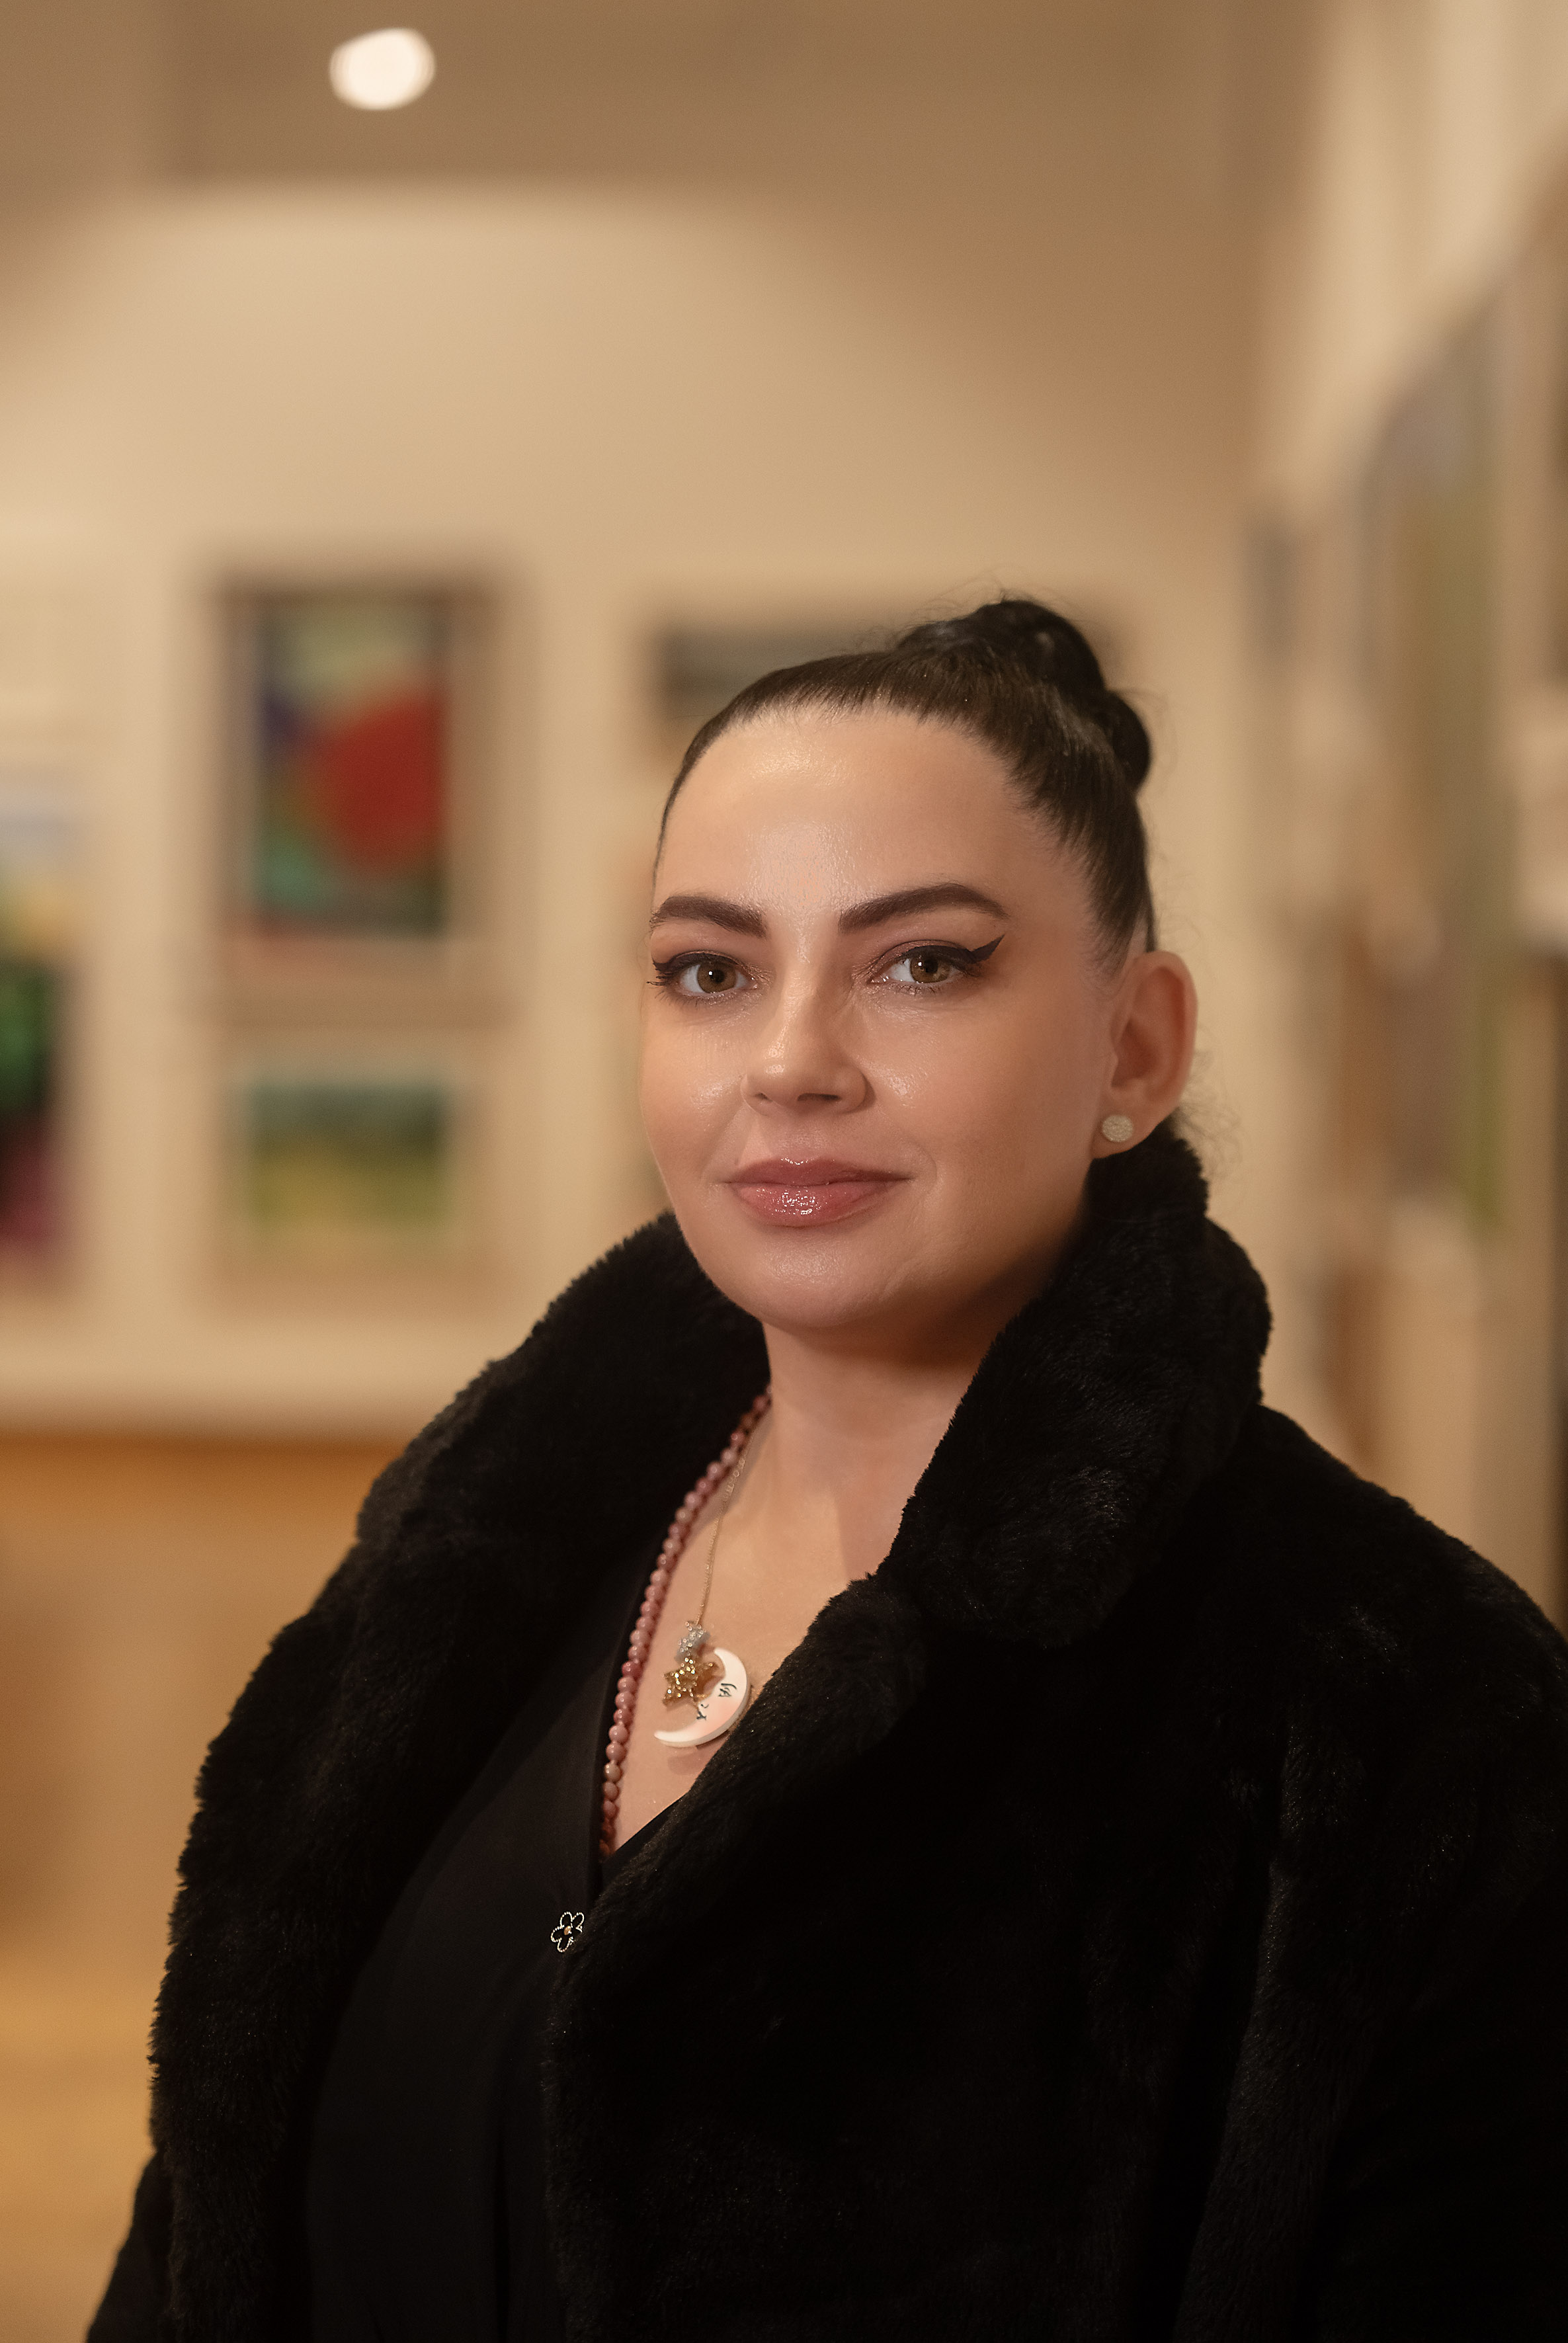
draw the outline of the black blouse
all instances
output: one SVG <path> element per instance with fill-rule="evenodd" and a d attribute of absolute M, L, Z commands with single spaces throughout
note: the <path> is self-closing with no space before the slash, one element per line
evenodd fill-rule
<path fill-rule="evenodd" d="M 307 2184 L 313 2343 L 558 2343 L 565 2328 L 549 2262 L 545 2219 L 539 2061 L 548 1996 L 561 1952 L 607 1877 L 658 1827 L 662 1814 L 600 1865 L 598 1849 L 602 1757 L 617 1680 L 653 1557 L 648 1549 L 611 1569 L 461 1804 L 455 1809 L 402 1894 L 356 1983 L 337 2034 L 316 2115 Z"/>

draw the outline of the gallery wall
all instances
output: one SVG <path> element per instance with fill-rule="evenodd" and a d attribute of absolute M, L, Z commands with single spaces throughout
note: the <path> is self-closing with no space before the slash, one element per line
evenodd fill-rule
<path fill-rule="evenodd" d="M 1341 473 L 1424 357 L 1509 266 L 1558 169 L 1568 128 L 1568 20 L 1553 0 L 1310 0 L 1295 36 L 1298 87 L 1292 120 L 1261 225 L 1261 316 L 1257 363 L 1260 488 L 1303 503 Z"/>
<path fill-rule="evenodd" d="M 1430 0 L 1419 6 L 1322 0 L 1302 20 L 1300 111 L 1261 237 L 1255 541 L 1265 618 L 1256 651 L 1260 900 L 1274 906 L 1263 980 L 1277 1004 L 1282 1081 L 1269 1127 L 1295 1163 L 1294 1258 L 1282 1280 L 1350 1451 L 1367 1470 L 1505 1566 L 1559 1616 L 1563 1610 L 1563 1074 L 1565 820 L 1562 425 L 1568 280 L 1563 230 L 1568 115 L 1568 27 L 1560 10 L 1525 0 Z"/>
<path fill-rule="evenodd" d="M 0 226 L 0 767 L 65 795 L 77 811 L 68 1051 L 60 1095 L 65 1238 L 45 1274 L 10 1273 L 0 1295 L 0 1404 L 11 1421 L 397 1431 L 518 1338 L 553 1291 L 657 1202 L 630 1110 L 636 909 L 673 737 L 658 709 L 658 641 L 671 629 L 871 627 L 1012 583 L 1056 595 L 1101 629 L 1121 679 L 1142 690 L 1161 754 L 1151 797 L 1171 940 L 1192 949 L 1207 993 L 1205 1115 L 1231 1218 L 1267 1262 L 1278 1221 L 1246 1136 L 1258 1040 L 1238 858 L 1242 342 L 1246 328 L 1234 207 L 1189 152 L 1127 146 L 1127 95 L 1113 76 L 1086 83 L 1068 156 L 999 174 L 982 106 L 962 116 L 969 146 L 859 191 L 601 184 L 145 179 L 88 195 L 16 197 Z M 417 982 L 399 1005 L 240 1001 L 226 955 L 221 908 L 235 780 L 223 595 L 236 585 L 297 590 L 373 582 L 471 588 L 487 611 L 477 792 L 483 965 L 456 1008 Z M 441 1061 L 464 1099 L 471 1238 L 443 1259 L 236 1243 L 226 1107 L 246 1017 L 270 1047 L 325 1049 L 338 1074 L 354 1049 Z"/>

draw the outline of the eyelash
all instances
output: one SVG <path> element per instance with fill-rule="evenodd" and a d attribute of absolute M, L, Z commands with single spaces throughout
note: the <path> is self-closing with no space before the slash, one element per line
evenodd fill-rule
<path fill-rule="evenodd" d="M 1000 936 L 983 948 L 966 948 L 946 943 L 919 942 L 900 948 L 884 961 L 877 982 L 905 960 L 926 952 L 953 965 L 959 980 L 977 978 L 1002 940 Z M 744 965 L 727 954 L 690 950 L 654 963 L 656 985 L 673 993 L 678 990 L 680 977 L 693 966 L 709 966 L 742 970 Z M 911 983 L 896 989 L 910 991 L 949 990 L 948 984 L 923 986 Z M 686 996 L 718 1000 L 736 998 L 735 993 Z"/>

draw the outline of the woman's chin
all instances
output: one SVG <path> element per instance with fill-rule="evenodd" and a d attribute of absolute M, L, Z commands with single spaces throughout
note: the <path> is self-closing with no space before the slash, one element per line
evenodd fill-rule
<path fill-rule="evenodd" d="M 822 1335 L 870 1328 L 906 1312 L 919 1285 L 919 1247 L 859 1216 L 823 1224 L 742 1224 L 733 1215 L 688 1217 L 678 1210 L 684 1234 L 703 1271 L 727 1297 L 766 1325 L 783 1332 Z"/>

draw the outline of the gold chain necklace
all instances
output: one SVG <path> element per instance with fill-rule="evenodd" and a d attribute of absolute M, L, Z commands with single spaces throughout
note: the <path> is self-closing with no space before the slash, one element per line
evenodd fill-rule
<path fill-rule="evenodd" d="M 693 1528 L 728 1479 L 729 1487 L 710 1550 L 702 1608 L 704 1614 L 711 1589 L 719 1529 L 739 1488 L 739 1468 L 770 1403 L 770 1392 L 763 1391 L 742 1417 L 722 1454 L 712 1462 L 684 1499 L 660 1548 L 621 1671 L 606 1751 L 600 1849 L 607 1855 L 616 1844 L 621 1791 L 638 1694 L 670 1580 L 684 1554 Z M 654 1740 L 677 1748 L 698 1747 L 727 1732 L 744 1712 L 750 1693 L 747 1670 L 737 1654 L 717 1647 L 712 1656 L 719 1672 L 717 1684 L 708 1674 L 709 1699 L 692 1691 L 667 1691 L 666 1697 L 692 1699 L 696 1717 L 679 1728 L 655 1731 Z M 700 1618 L 692 1624 L 699 1638 L 692 1650 L 699 1650 L 708 1634 Z M 671 1684 L 678 1671 L 670 1671 L 666 1684 Z"/>
<path fill-rule="evenodd" d="M 724 1670 L 705 1624 L 707 1608 L 711 1594 L 716 1563 L 721 1534 L 754 1453 L 755 1442 L 750 1439 L 730 1473 L 723 1503 L 715 1524 L 709 1546 L 702 1598 L 696 1618 L 689 1621 L 677 1650 L 675 1664 L 665 1674 L 664 1704 L 688 1699 L 698 1703 Z"/>

